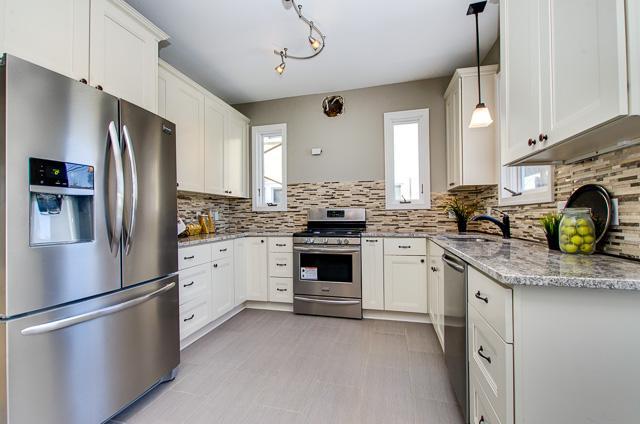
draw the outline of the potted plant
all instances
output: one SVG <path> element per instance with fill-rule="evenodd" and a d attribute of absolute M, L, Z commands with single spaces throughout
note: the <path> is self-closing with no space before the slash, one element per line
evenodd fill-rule
<path fill-rule="evenodd" d="M 560 250 L 559 245 L 559 228 L 562 217 L 562 214 L 556 213 L 550 213 L 543 216 L 540 220 L 542 226 L 547 240 L 549 250 Z"/>
<path fill-rule="evenodd" d="M 463 202 L 456 197 L 455 197 L 445 203 L 445 211 L 454 215 L 456 220 L 459 232 L 463 233 L 467 231 L 467 225 L 469 221 L 473 216 L 477 210 L 477 204 L 473 204 L 469 205 Z"/>

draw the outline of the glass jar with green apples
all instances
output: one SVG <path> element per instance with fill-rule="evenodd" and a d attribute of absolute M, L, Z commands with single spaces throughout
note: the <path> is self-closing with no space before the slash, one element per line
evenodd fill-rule
<path fill-rule="evenodd" d="M 592 254 L 595 250 L 596 241 L 595 230 L 595 226 L 591 214 L 590 208 L 568 208 L 563 211 L 563 216 L 559 226 L 559 245 L 562 252 L 570 254 Z"/>

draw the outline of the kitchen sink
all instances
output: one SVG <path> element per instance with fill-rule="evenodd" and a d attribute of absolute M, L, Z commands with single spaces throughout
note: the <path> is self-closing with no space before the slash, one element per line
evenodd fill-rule
<path fill-rule="evenodd" d="M 497 241 L 492 239 L 482 237 L 472 236 L 443 236 L 446 238 L 453 241 L 472 242 L 476 242 L 485 243 L 487 242 L 494 243 Z"/>

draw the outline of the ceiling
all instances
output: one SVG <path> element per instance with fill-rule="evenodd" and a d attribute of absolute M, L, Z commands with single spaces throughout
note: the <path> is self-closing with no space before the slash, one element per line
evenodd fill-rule
<path fill-rule="evenodd" d="M 285 74 L 279 77 L 273 69 L 280 61 L 272 50 L 288 46 L 291 54 L 304 54 L 312 51 L 307 40 L 308 29 L 284 0 L 213 1 L 209 0 L 126 0 L 135 8 L 170 35 L 170 41 L 160 51 L 161 57 L 215 94 L 232 104 L 365 87 L 451 75 L 455 68 L 474 65 L 475 61 L 475 29 L 473 16 L 465 16 L 470 0 L 399 0 L 395 1 L 365 0 L 297 0 L 303 7 L 303 11 L 326 35 L 326 48 L 317 58 L 305 61 L 288 60 Z M 481 54 L 486 54 L 498 37 L 498 5 L 491 1 L 480 18 Z"/>

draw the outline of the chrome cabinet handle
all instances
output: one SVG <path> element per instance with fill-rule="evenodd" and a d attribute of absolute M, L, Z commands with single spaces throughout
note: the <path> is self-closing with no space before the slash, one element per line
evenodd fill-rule
<path fill-rule="evenodd" d="M 192 314 L 190 317 L 183 319 L 183 322 L 187 322 L 193 319 L 194 319 L 195 315 L 196 314 Z"/>
<path fill-rule="evenodd" d="M 112 155 L 114 160 L 116 171 L 116 201 L 115 224 L 111 236 L 111 251 L 114 256 L 117 256 L 119 249 L 123 229 L 124 197 L 124 174 L 122 160 L 122 153 L 120 147 L 119 140 L 115 123 L 111 121 L 108 128 L 109 140 Z"/>
<path fill-rule="evenodd" d="M 338 254 L 359 253 L 361 248 L 350 248 L 338 247 L 334 248 L 316 247 L 310 247 L 294 246 L 293 250 L 298 252 L 323 253 L 334 253 Z"/>
<path fill-rule="evenodd" d="M 480 357 L 484 359 L 489 363 L 491 364 L 491 357 L 484 355 L 483 346 L 480 346 L 480 347 L 477 352 Z"/>
<path fill-rule="evenodd" d="M 478 299 L 484 301 L 486 303 L 488 303 L 488 297 L 484 297 L 482 296 L 480 291 L 477 291 L 474 296 Z"/>
<path fill-rule="evenodd" d="M 184 284 L 183 287 L 186 288 L 194 285 L 195 282 L 193 281 L 187 284 Z"/>
<path fill-rule="evenodd" d="M 138 200 L 138 185 L 137 166 L 133 147 L 127 126 L 123 124 L 123 132 L 124 144 L 127 151 L 131 169 L 131 180 L 132 185 L 131 204 L 130 221 L 128 227 L 124 234 L 125 246 L 124 251 L 125 255 L 128 255 L 132 244 L 135 232 Z"/>
<path fill-rule="evenodd" d="M 54 321 L 48 323 L 26 328 L 21 331 L 21 335 L 36 335 L 55 331 L 88 321 L 119 312 L 126 309 L 139 305 L 150 300 L 155 297 L 164 293 L 172 289 L 177 283 L 172 282 L 159 289 L 134 299 L 130 300 L 94 311 L 63 319 Z"/>

